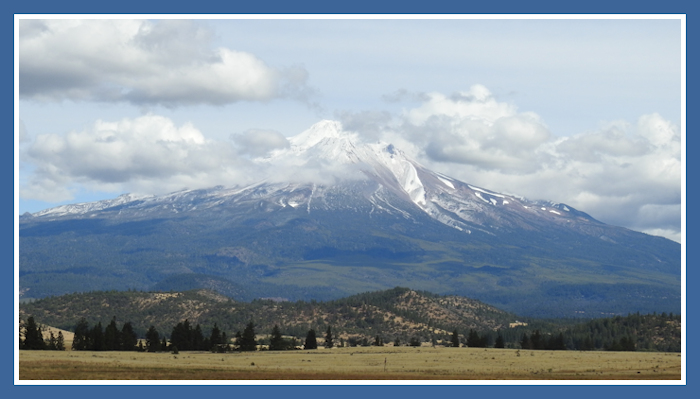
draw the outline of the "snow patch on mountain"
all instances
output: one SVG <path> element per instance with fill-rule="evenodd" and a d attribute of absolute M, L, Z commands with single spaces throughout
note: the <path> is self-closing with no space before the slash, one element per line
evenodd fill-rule
<path fill-rule="evenodd" d="M 152 198 L 155 196 L 130 194 L 123 194 L 114 199 L 85 203 L 69 204 L 51 208 L 31 214 L 33 217 L 50 216 L 61 216 L 77 214 L 84 214 L 90 212 L 97 211 L 125 204 L 135 201 Z"/>
<path fill-rule="evenodd" d="M 451 188 L 451 189 L 455 189 L 455 186 L 448 180 L 440 176 L 438 176 L 438 179 L 447 186 Z"/>
<path fill-rule="evenodd" d="M 473 185 L 468 185 L 469 188 L 473 190 L 477 191 L 493 196 L 501 198 L 505 198 L 505 196 L 503 195 L 492 192 L 476 187 L 472 186 Z"/>

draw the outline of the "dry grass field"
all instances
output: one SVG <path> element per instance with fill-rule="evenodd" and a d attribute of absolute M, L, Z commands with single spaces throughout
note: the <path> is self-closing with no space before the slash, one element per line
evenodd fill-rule
<path fill-rule="evenodd" d="M 310 351 L 253 352 L 218 354 L 203 352 L 182 352 L 176 355 L 169 353 L 42 351 L 19 351 L 19 380 L 439 380 L 681 380 L 681 357 L 680 353 L 539 351 L 505 349 L 408 347 L 324 348 Z"/>

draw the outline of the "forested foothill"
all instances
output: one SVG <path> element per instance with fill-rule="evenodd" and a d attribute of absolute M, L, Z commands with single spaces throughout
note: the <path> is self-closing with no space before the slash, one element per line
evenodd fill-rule
<path fill-rule="evenodd" d="M 95 292 L 54 297 L 20 305 L 20 349 L 67 349 L 62 335 L 46 337 L 39 322 L 75 333 L 70 349 L 99 351 L 134 350 L 151 352 L 208 351 L 214 352 L 307 349 L 362 346 L 410 346 L 487 347 L 538 350 L 588 350 L 681 352 L 681 316 L 667 313 L 643 315 L 639 313 L 588 320 L 574 319 L 522 319 L 477 301 L 462 297 L 442 296 L 398 287 L 390 290 L 360 294 L 339 300 L 324 302 L 279 302 L 268 300 L 236 302 L 211 292 L 196 291 L 172 293 L 114 292 Z"/>

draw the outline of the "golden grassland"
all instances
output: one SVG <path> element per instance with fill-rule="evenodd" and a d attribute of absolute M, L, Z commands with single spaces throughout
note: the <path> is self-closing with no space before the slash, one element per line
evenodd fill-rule
<path fill-rule="evenodd" d="M 681 380 L 681 353 L 621 352 L 538 351 L 488 348 L 378 347 L 358 348 L 339 348 L 304 351 L 269 351 L 217 354 L 205 352 L 157 353 L 66 351 L 19 351 L 19 380 L 314 380 Z"/>

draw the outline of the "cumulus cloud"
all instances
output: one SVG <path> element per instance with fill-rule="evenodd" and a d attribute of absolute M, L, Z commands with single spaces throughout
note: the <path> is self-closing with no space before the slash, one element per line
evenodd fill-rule
<path fill-rule="evenodd" d="M 457 92 L 449 96 L 439 93 L 429 93 L 426 100 L 417 107 L 404 112 L 400 129 L 408 134 L 411 140 L 423 148 L 428 158 L 433 161 L 470 165 L 485 170 L 498 170 L 510 173 L 530 173 L 539 168 L 547 156 L 541 150 L 541 146 L 552 138 L 549 130 L 535 113 L 519 113 L 514 105 L 497 101 L 487 88 L 476 84 L 467 91 Z"/>
<path fill-rule="evenodd" d="M 463 120 L 481 121 L 486 124 L 491 124 L 496 120 L 502 117 L 514 115 L 517 108 L 510 104 L 498 102 L 487 88 L 481 85 L 474 85 L 467 91 L 456 92 L 449 96 L 437 92 L 427 93 L 428 100 L 423 102 L 419 107 L 409 110 L 405 115 L 406 120 L 415 125 L 425 123 L 430 117 L 437 116 L 446 116 Z"/>
<path fill-rule="evenodd" d="M 250 129 L 242 133 L 231 135 L 231 139 L 237 144 L 240 154 L 246 154 L 255 157 L 262 157 L 277 149 L 289 148 L 290 144 L 286 137 L 279 132 L 274 130 L 256 129 Z"/>
<path fill-rule="evenodd" d="M 19 54 L 20 98 L 47 101 L 73 100 L 117 102 L 125 101 L 137 104 L 158 104 L 169 106 L 196 104 L 220 105 L 240 101 L 264 101 L 284 97 L 306 99 L 312 91 L 306 84 L 308 73 L 298 65 L 279 70 L 269 66 L 252 54 L 231 49 L 211 47 L 212 32 L 194 21 L 176 20 L 151 21 L 143 20 L 31 20 L 21 19 L 19 29 Z"/>
<path fill-rule="evenodd" d="M 555 136 L 537 114 L 519 111 L 515 105 L 498 101 L 484 86 L 474 86 L 469 90 L 449 95 L 430 93 L 419 103 L 397 115 L 375 110 L 360 112 L 339 112 L 335 114 L 343 123 L 327 122 L 327 126 L 343 126 L 344 132 L 371 141 L 382 140 L 393 144 L 426 166 L 469 183 L 497 191 L 565 203 L 590 214 L 601 221 L 679 240 L 681 224 L 681 134 L 678 127 L 658 114 L 643 115 L 635 121 L 609 121 L 592 130 L 566 137 Z M 150 115 L 113 122 L 99 121 L 87 129 L 68 133 L 37 135 L 29 142 L 25 131 L 20 125 L 20 138 L 24 142 L 21 157 L 34 168 L 20 189 L 21 197 L 54 202 L 69 199 L 77 185 L 112 192 L 163 193 L 180 189 L 242 184 L 267 178 L 271 181 L 313 182 L 331 184 L 340 178 L 362 176 L 350 165 L 337 165 L 323 157 L 299 159 L 287 138 L 277 131 L 253 129 L 232 135 L 230 141 L 211 141 L 191 123 L 177 126 L 166 117 Z M 275 157 L 275 163 L 265 161 L 268 154 L 288 154 Z M 41 27 L 33 27 L 35 34 L 41 34 Z"/>
<path fill-rule="evenodd" d="M 378 140 L 389 127 L 392 120 L 392 115 L 386 111 L 363 111 L 357 112 L 339 111 L 334 115 L 341 123 L 344 129 L 349 132 L 354 132 L 361 135 L 365 139 L 372 141 Z"/>
<path fill-rule="evenodd" d="M 240 158 L 230 143 L 207 140 L 202 133 L 191 124 L 177 126 L 168 118 L 151 114 L 133 119 L 123 119 L 117 122 L 99 121 L 85 131 L 73 131 L 64 135 L 54 134 L 38 135 L 23 153 L 25 161 L 33 164 L 35 168 L 27 183 L 20 190 L 23 198 L 55 202 L 72 198 L 71 186 L 76 183 L 101 191 L 125 191 L 151 193 L 161 193 L 187 188 L 197 188 L 223 184 L 234 184 L 255 178 L 246 160 Z"/>
<path fill-rule="evenodd" d="M 605 222 L 676 239 L 680 238 L 681 206 L 681 137 L 678 127 L 658 114 L 643 115 L 636 122 L 612 121 L 601 125 L 598 129 L 567 137 L 556 137 L 537 114 L 519 111 L 514 105 L 500 102 L 484 86 L 474 86 L 470 90 L 450 95 L 431 93 L 426 101 L 404 112 L 400 124 L 394 127 L 393 137 L 403 135 L 413 143 L 414 154 L 427 166 L 465 181 L 495 190 L 521 195 L 534 199 L 543 199 L 567 203 Z"/>

